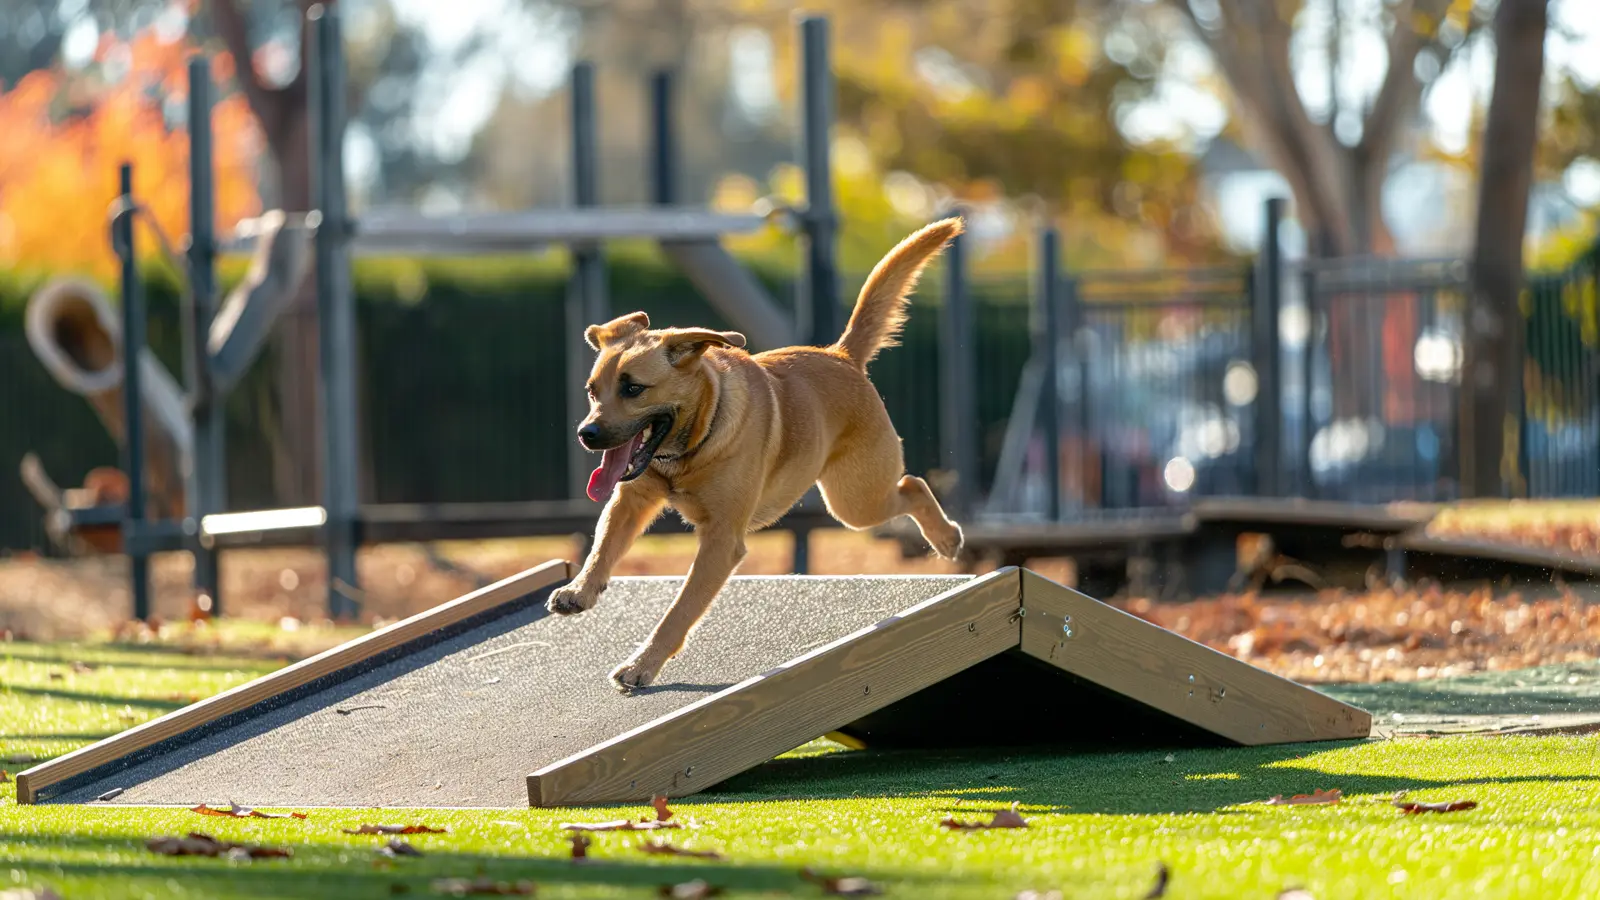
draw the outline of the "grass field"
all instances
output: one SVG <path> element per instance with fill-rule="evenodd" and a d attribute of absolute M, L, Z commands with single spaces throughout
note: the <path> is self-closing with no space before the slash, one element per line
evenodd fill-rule
<path fill-rule="evenodd" d="M 1169 898 L 1273 898 L 1294 887 L 1316 898 L 1591 897 L 1600 895 L 1600 754 L 1593 736 L 1408 738 L 1344 745 L 1060 756 L 1020 753 L 893 754 L 843 751 L 821 742 L 673 806 L 689 828 L 654 833 L 681 847 L 722 853 L 719 861 L 648 856 L 636 850 L 640 834 L 596 833 L 587 864 L 574 864 L 560 823 L 642 815 L 644 810 L 307 810 L 306 820 L 209 818 L 187 810 L 15 806 L 13 784 L 0 784 L 0 890 L 48 887 L 65 898 L 178 897 L 208 898 L 441 896 L 436 879 L 486 877 L 501 882 L 532 881 L 542 897 L 656 896 L 659 888 L 700 879 L 735 896 L 824 896 L 824 887 L 801 880 L 801 870 L 866 877 L 892 897 L 1011 898 L 1027 890 L 1087 898 L 1142 898 L 1152 890 L 1158 865 L 1170 868 Z M 161 648 L 18 643 L 0 646 L 0 755 L 12 772 L 271 670 L 275 662 Z M 246 861 L 157 855 L 144 842 L 196 830 L 230 841 L 289 848 L 292 858 Z M 423 857 L 390 859 L 377 854 L 387 838 L 342 833 L 363 823 L 423 823 L 449 831 L 405 838 Z M 974 821 L 1017 802 L 1030 828 L 952 833 L 937 824 L 947 814 Z M 1397 790 L 1421 800 L 1474 800 L 1478 808 L 1445 814 L 1405 815 L 1389 803 Z M 1256 801 L 1337 787 L 1345 798 L 1335 806 L 1270 806 Z"/>

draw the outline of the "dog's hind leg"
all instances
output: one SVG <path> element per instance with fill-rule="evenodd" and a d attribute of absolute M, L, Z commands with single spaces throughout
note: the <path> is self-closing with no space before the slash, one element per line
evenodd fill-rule
<path fill-rule="evenodd" d="M 607 585 L 613 569 L 637 538 L 664 509 L 665 493 L 646 476 L 638 481 L 622 484 L 605 507 L 597 527 L 596 540 L 580 571 L 571 583 L 552 592 L 546 604 L 551 613 L 574 614 L 592 608 Z"/>
<path fill-rule="evenodd" d="M 822 496 L 831 514 L 850 529 L 863 530 L 880 525 L 900 515 L 911 515 L 925 539 L 939 555 L 948 559 L 955 559 L 963 544 L 961 527 L 948 517 L 924 479 L 904 473 L 898 438 L 891 432 L 876 432 L 881 443 L 893 442 L 893 447 L 881 446 L 839 454 L 823 471 L 819 479 Z"/>

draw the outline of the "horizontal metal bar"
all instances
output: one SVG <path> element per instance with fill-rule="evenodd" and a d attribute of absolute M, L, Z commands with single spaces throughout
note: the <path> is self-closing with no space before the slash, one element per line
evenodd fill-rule
<path fill-rule="evenodd" d="M 350 250 L 364 255 L 395 253 L 446 255 L 515 251 L 551 245 L 586 243 L 629 238 L 681 241 L 713 241 L 730 234 L 746 234 L 784 223 L 783 215 L 718 213 L 695 207 L 603 207 L 595 208 L 569 208 L 431 216 L 398 210 L 377 210 L 349 220 Z M 230 252 L 246 252 L 253 248 L 255 235 L 247 233 L 234 236 L 223 246 Z"/>
<path fill-rule="evenodd" d="M 1157 309 L 1167 307 L 1187 307 L 1196 306 L 1243 310 L 1248 308 L 1249 296 L 1242 294 L 1206 295 L 1193 297 L 1147 296 L 1122 294 L 1104 295 L 1084 295 L 1081 300 L 1085 311 L 1112 312 L 1128 309 Z"/>

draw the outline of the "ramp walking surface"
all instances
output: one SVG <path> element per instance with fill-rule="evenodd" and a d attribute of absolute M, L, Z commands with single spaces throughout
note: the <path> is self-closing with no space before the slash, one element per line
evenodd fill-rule
<path fill-rule="evenodd" d="M 72 785 L 47 802 L 87 802 L 120 789 L 109 803 L 144 805 L 218 803 L 273 806 L 527 807 L 527 774 L 605 741 L 970 581 L 967 577 L 736 577 L 724 589 L 683 653 L 663 671 L 659 685 L 629 695 L 616 691 L 607 676 L 647 635 L 670 604 L 682 578 L 616 578 L 593 610 L 571 617 L 550 616 L 543 607 L 548 587 L 510 606 L 507 614 L 387 662 L 354 671 L 330 686 L 245 711 L 217 728 L 156 749 L 116 771 L 90 773 L 91 782 Z"/>

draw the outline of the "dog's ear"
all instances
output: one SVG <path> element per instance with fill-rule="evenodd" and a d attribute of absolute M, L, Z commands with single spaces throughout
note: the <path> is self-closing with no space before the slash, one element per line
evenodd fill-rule
<path fill-rule="evenodd" d="M 731 331 L 722 332 L 705 329 L 675 329 L 666 333 L 663 338 L 663 343 L 669 363 L 675 366 L 682 366 L 697 358 L 712 346 L 727 346 L 741 348 L 746 345 L 746 339 L 743 334 Z"/>
<path fill-rule="evenodd" d="M 593 349 L 598 350 L 605 344 L 648 330 L 651 322 L 645 312 L 639 311 L 612 320 L 603 324 L 589 326 L 584 333 L 585 342 Z"/>

